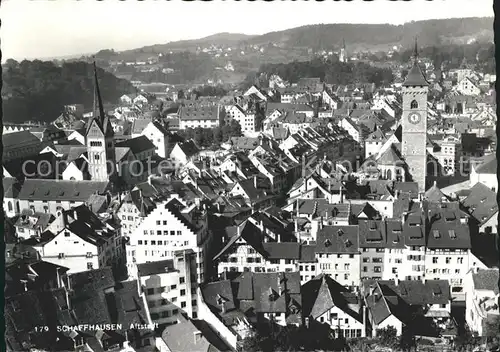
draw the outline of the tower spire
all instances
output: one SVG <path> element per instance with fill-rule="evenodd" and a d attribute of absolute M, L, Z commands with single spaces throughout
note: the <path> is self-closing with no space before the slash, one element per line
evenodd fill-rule
<path fill-rule="evenodd" d="M 417 37 L 415 37 L 414 52 L 413 54 L 414 60 L 416 63 L 418 59 L 418 46 Z"/>
<path fill-rule="evenodd" d="M 93 62 L 94 76 L 94 100 L 93 113 L 93 117 L 96 118 L 99 116 L 98 120 L 102 127 L 105 118 L 104 109 L 100 92 L 98 81 L 97 73 L 97 69 L 95 60 L 95 58 Z"/>

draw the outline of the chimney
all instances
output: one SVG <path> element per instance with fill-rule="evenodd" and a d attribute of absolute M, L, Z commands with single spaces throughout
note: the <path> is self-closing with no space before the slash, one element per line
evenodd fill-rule
<path fill-rule="evenodd" d="M 277 278 L 277 282 L 278 294 L 279 298 L 282 294 L 283 292 L 283 290 L 281 282 L 282 281 L 281 278 L 283 274 L 282 273 L 278 273 Z"/>
<path fill-rule="evenodd" d="M 20 280 L 23 285 L 25 293 L 27 290 L 28 292 L 27 285 L 27 280 Z"/>
<path fill-rule="evenodd" d="M 196 344 L 201 341 L 202 337 L 202 333 L 199 331 L 195 331 L 194 333 L 193 331 L 194 339 L 194 343 Z"/>
<path fill-rule="evenodd" d="M 56 280 L 57 288 L 61 288 L 62 284 L 61 286 L 61 278 L 59 272 L 60 267 L 56 267 Z"/>

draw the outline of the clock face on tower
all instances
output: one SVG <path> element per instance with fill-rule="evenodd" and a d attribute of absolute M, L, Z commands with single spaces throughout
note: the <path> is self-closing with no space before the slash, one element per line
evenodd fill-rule
<path fill-rule="evenodd" d="M 413 124 L 417 124 L 421 121 L 421 117 L 418 113 L 414 112 L 409 114 L 408 117 L 409 122 Z"/>

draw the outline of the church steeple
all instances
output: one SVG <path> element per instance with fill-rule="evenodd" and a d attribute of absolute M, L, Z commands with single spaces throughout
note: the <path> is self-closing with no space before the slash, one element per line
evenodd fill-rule
<path fill-rule="evenodd" d="M 101 96 L 100 91 L 97 73 L 97 69 L 95 60 L 93 61 L 94 79 L 94 100 L 93 113 L 93 117 L 98 119 L 99 122 L 103 127 L 105 115 Z"/>
<path fill-rule="evenodd" d="M 414 63 L 417 62 L 418 64 L 418 46 L 417 37 L 415 37 L 414 51 L 413 55 Z"/>
<path fill-rule="evenodd" d="M 426 79 L 422 71 L 418 62 L 418 46 L 417 39 L 415 36 L 415 41 L 413 55 L 413 62 L 412 67 L 409 72 L 403 84 L 405 86 L 430 86 Z"/>

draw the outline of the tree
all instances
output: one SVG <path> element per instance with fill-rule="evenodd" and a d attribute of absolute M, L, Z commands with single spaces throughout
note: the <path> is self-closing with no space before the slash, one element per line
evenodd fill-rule
<path fill-rule="evenodd" d="M 387 327 L 382 329 L 378 329 L 376 333 L 376 334 L 379 339 L 381 345 L 387 347 L 391 348 L 395 348 L 398 344 L 397 331 L 393 326 L 389 326 Z"/>
<path fill-rule="evenodd" d="M 454 350 L 460 352 L 464 352 L 473 350 L 476 347 L 480 345 L 480 339 L 477 335 L 472 333 L 466 326 L 462 331 L 459 332 L 454 341 Z"/>

